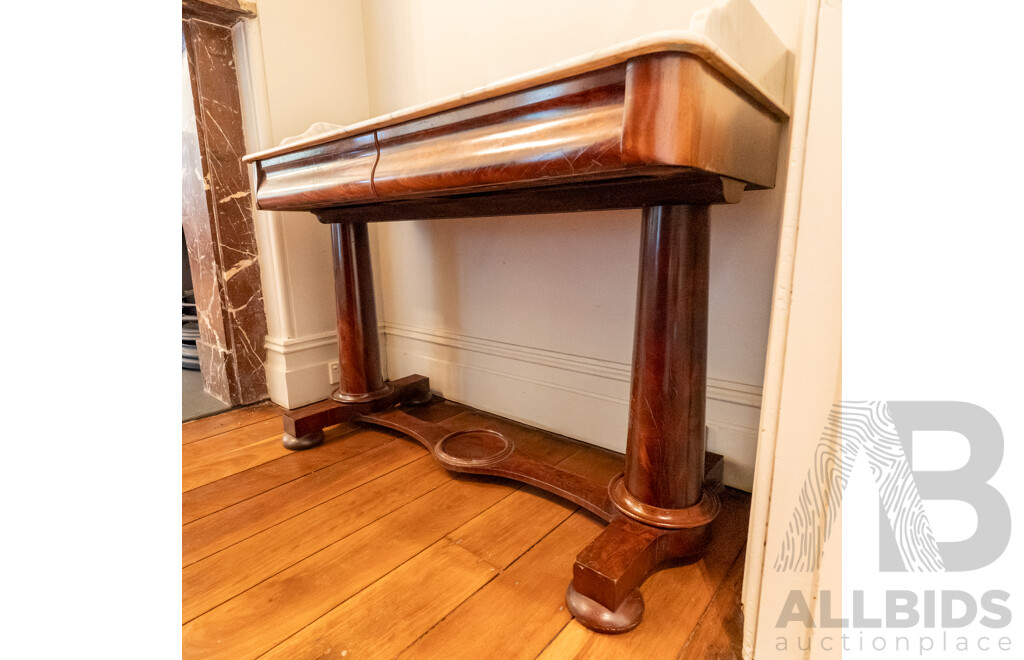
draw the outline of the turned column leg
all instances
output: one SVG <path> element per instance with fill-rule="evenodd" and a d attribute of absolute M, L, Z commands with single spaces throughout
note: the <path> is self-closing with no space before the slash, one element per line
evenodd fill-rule
<path fill-rule="evenodd" d="M 637 503 L 665 509 L 683 509 L 697 504 L 702 495 L 705 443 L 705 411 L 710 231 L 708 206 L 657 206 L 644 208 L 636 322 L 624 485 L 626 494 Z"/>
<path fill-rule="evenodd" d="M 388 396 L 390 389 L 382 374 L 367 224 L 361 222 L 331 224 L 331 231 L 339 348 L 340 381 L 339 388 L 331 395 L 334 400 L 346 403 L 355 403 L 375 400 Z"/>
<path fill-rule="evenodd" d="M 339 386 L 330 397 L 339 403 L 358 404 L 381 400 L 392 394 L 392 388 L 384 379 L 382 374 L 367 224 L 361 223 L 330 224 L 331 233 L 339 355 Z M 324 438 L 322 427 L 300 436 L 285 432 L 283 443 L 289 449 L 307 449 L 320 444 Z"/>
<path fill-rule="evenodd" d="M 720 508 L 716 494 L 704 490 L 705 420 L 709 262 L 709 215 L 707 206 L 651 206 L 643 209 L 638 293 L 625 473 L 609 484 L 610 498 L 621 514 L 577 559 L 567 599 L 570 609 L 586 626 L 604 632 L 624 632 L 638 625 L 643 609 L 638 587 L 657 564 L 670 558 L 699 556 L 709 540 L 709 524 Z"/>

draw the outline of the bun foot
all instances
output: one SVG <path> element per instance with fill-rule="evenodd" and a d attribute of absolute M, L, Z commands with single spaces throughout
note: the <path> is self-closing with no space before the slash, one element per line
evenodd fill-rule
<path fill-rule="evenodd" d="M 321 430 L 300 437 L 296 437 L 287 433 L 283 434 L 282 440 L 284 447 L 290 450 L 302 450 L 311 448 L 322 444 L 324 440 L 324 432 Z"/>
<path fill-rule="evenodd" d="M 633 629 L 641 622 L 644 608 L 644 602 L 638 589 L 634 589 L 623 601 L 615 612 L 610 610 L 591 598 L 578 593 L 571 582 L 566 593 L 566 602 L 569 610 L 581 624 L 594 631 L 607 634 L 625 633 Z"/>

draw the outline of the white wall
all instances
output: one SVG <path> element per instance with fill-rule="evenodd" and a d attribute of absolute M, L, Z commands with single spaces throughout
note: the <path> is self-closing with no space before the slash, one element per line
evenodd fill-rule
<path fill-rule="evenodd" d="M 841 0 L 808 0 L 808 50 L 798 82 L 793 116 L 794 148 L 776 284 L 757 471 L 744 575 L 745 657 L 750 658 L 841 658 L 839 642 L 829 652 L 816 643 L 811 654 L 802 653 L 795 642 L 804 632 L 797 623 L 780 631 L 775 627 L 790 590 L 801 590 L 807 603 L 814 603 L 823 587 L 838 593 L 841 579 L 841 520 L 834 525 L 818 572 L 781 572 L 772 568 L 787 531 L 833 402 L 841 399 L 842 325 L 842 177 L 841 168 L 842 136 L 841 80 L 842 26 Z M 786 638 L 788 649 L 780 650 L 779 638 Z"/>
<path fill-rule="evenodd" d="M 362 31 L 362 5 L 360 0 L 258 0 L 256 21 L 246 21 L 236 28 L 236 54 L 243 65 L 238 67 L 249 151 L 277 145 L 283 138 L 302 133 L 314 122 L 351 123 L 369 117 Z M 268 323 L 267 354 L 268 391 L 273 401 L 290 409 L 322 399 L 330 394 L 329 363 L 338 361 L 329 230 L 309 213 L 255 212 Z"/>
<path fill-rule="evenodd" d="M 639 210 L 576 214 L 382 224 L 371 227 L 388 377 L 423 373 L 441 395 L 612 449 L 624 450 L 639 241 Z M 364 0 L 258 0 L 257 7 L 261 56 L 250 55 L 250 69 L 264 67 L 266 117 L 272 125 L 252 147 L 270 146 L 318 121 L 348 123 L 473 87 L 650 32 L 688 27 L 691 14 L 710 0 Z M 746 193 L 740 205 L 713 209 L 709 371 L 709 448 L 727 454 L 727 483 L 748 489 L 752 480 L 774 268 L 787 156 L 784 149 L 776 190 Z M 283 267 L 270 273 L 264 257 L 264 284 L 276 301 L 268 301 L 271 335 L 268 341 L 268 378 L 272 400 L 293 408 L 325 397 L 330 391 L 327 364 L 336 359 L 331 277 L 326 230 L 307 214 L 269 214 L 259 247 Z M 794 0 L 760 0 L 753 2 L 791 51 L 798 42 L 803 4 Z"/>
<path fill-rule="evenodd" d="M 639 210 L 591 213 L 383 224 L 377 226 L 379 283 L 390 378 L 417 372 L 430 376 L 433 388 L 444 396 L 615 450 L 624 451 L 639 245 Z M 694 11 L 711 3 L 706 0 L 520 0 L 514 3 L 471 0 L 376 0 L 364 3 L 363 17 L 370 113 L 374 116 L 457 92 L 651 32 L 687 28 Z M 759 406 L 786 161 L 783 153 L 777 190 L 747 193 L 740 205 L 713 209 L 709 369 L 709 448 L 727 454 L 727 483 L 748 489 L 752 481 Z M 792 49 L 797 40 L 802 10 L 800 2 L 755 2 L 783 41 Z"/>

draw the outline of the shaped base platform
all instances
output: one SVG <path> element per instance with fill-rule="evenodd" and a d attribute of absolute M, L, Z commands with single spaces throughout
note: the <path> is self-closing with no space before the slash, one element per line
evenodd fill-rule
<path fill-rule="evenodd" d="M 427 378 L 412 376 L 391 383 L 395 391 L 388 398 L 369 403 L 347 404 L 330 400 L 288 412 L 285 417 L 286 447 L 290 438 L 314 438 L 326 427 L 349 420 L 394 429 L 423 444 L 448 471 L 497 476 L 527 483 L 565 498 L 609 522 L 608 527 L 577 557 L 567 593 L 567 606 L 580 622 L 596 631 L 607 633 L 627 632 L 640 623 L 644 605 L 638 589 L 648 575 L 665 562 L 698 560 L 710 541 L 710 524 L 718 511 L 718 494 L 722 488 L 723 457 L 708 453 L 705 460 L 704 499 L 694 507 L 673 511 L 667 522 L 654 518 L 648 522 L 637 519 L 638 514 L 616 502 L 616 484 L 620 484 L 625 462 L 623 455 L 601 450 L 604 459 L 573 466 L 573 454 L 595 455 L 593 446 L 436 398 L 430 399 Z"/>

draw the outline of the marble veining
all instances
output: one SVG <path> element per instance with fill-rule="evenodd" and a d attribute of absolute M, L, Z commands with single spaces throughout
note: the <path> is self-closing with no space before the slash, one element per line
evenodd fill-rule
<path fill-rule="evenodd" d="M 662 31 L 585 54 L 471 90 L 342 127 L 322 123 L 313 125 L 302 137 L 285 139 L 280 146 L 247 155 L 242 159 L 247 162 L 269 158 L 340 138 L 379 129 L 469 103 L 480 101 L 571 76 L 611 66 L 641 55 L 658 52 L 681 52 L 691 54 L 702 59 L 778 119 L 786 120 L 789 113 L 787 81 L 792 56 L 748 0 L 723 0 L 691 17 L 690 29 Z"/>
<path fill-rule="evenodd" d="M 185 20 L 183 24 L 188 81 L 183 83 L 193 100 L 183 107 L 183 123 L 183 225 L 189 250 L 200 326 L 199 357 L 205 390 L 218 398 L 234 405 L 254 402 L 266 398 L 266 378 L 264 368 L 266 327 L 258 255 L 247 172 L 241 162 L 245 147 L 230 28 L 201 20 Z"/>

